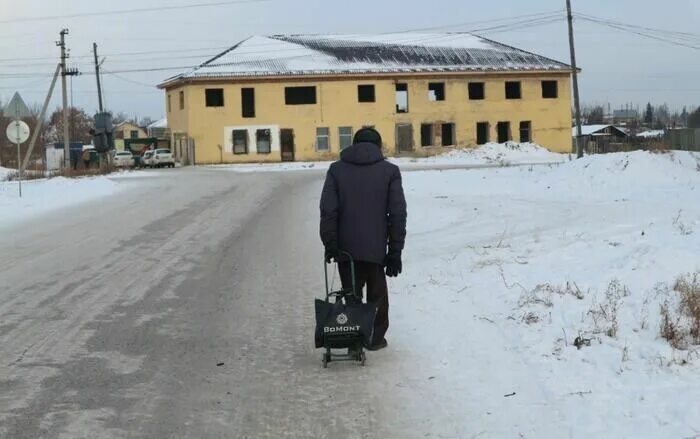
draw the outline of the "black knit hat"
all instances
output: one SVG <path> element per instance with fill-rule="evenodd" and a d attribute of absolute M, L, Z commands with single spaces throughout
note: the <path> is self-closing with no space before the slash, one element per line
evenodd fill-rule
<path fill-rule="evenodd" d="M 371 143 L 376 145 L 381 148 L 382 144 L 382 140 L 381 136 L 378 131 L 373 128 L 362 128 L 355 133 L 353 140 L 353 144 L 362 143 Z"/>

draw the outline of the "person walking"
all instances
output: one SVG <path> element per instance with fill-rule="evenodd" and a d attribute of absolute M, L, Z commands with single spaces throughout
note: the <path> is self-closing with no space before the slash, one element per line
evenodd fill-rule
<path fill-rule="evenodd" d="M 353 144 L 342 151 L 339 160 L 331 165 L 327 173 L 320 201 L 320 234 L 325 250 L 325 258 L 329 264 L 333 259 L 337 262 L 343 288 L 352 288 L 352 278 L 349 260 L 341 252 L 349 252 L 355 262 L 355 281 L 360 294 L 365 286 L 367 302 L 375 304 L 378 308 L 370 351 L 387 347 L 385 335 L 389 326 L 389 309 L 387 281 L 385 276 L 396 277 L 402 272 L 402 255 L 406 233 L 407 207 L 403 190 L 400 170 L 397 166 L 385 160 L 381 150 L 382 140 L 379 132 L 372 128 L 363 128 L 354 135 Z"/>

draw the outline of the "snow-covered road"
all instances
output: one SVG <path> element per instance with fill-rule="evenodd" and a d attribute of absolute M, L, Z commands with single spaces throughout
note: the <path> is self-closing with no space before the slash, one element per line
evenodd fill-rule
<path fill-rule="evenodd" d="M 674 351 L 659 336 L 659 304 L 678 275 L 700 269 L 700 214 L 696 191 L 700 179 L 695 156 L 636 153 L 594 157 L 550 167 L 407 172 L 403 175 L 409 206 L 409 228 L 403 276 L 390 282 L 391 318 L 388 350 L 368 354 L 367 367 L 339 363 L 322 370 L 319 353 L 312 348 L 313 298 L 323 294 L 321 251 L 317 232 L 318 198 L 324 172 L 233 173 L 212 169 L 186 169 L 118 180 L 119 191 L 112 203 L 84 202 L 78 214 L 29 219 L 0 237 L 0 438 L 48 437 L 413 438 L 490 438 L 691 437 L 700 431 L 698 367 L 689 351 Z M 614 298 L 618 328 L 614 338 L 605 334 L 611 324 L 596 311 L 611 309 L 605 293 Z M 592 343 L 579 350 L 571 345 L 578 335 Z"/>

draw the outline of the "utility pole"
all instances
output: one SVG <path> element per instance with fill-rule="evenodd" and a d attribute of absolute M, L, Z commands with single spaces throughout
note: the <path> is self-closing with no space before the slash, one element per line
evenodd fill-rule
<path fill-rule="evenodd" d="M 94 41 L 93 45 L 94 61 L 95 65 L 95 69 L 97 84 L 98 99 L 99 107 L 99 111 L 101 114 L 104 110 L 103 109 L 102 92 L 101 87 L 100 70 L 100 66 L 98 60 L 97 49 L 97 45 Z"/>
<path fill-rule="evenodd" d="M 575 49 L 573 27 L 573 18 L 571 6 L 571 0 L 566 0 L 569 37 L 571 61 L 574 96 L 575 117 L 576 123 L 576 148 L 577 158 L 582 158 L 583 154 L 581 118 L 578 82 L 578 73 L 575 54 Z"/>
<path fill-rule="evenodd" d="M 64 152 L 64 168 L 66 169 L 70 168 L 70 155 L 69 132 L 68 126 L 69 122 L 69 115 L 66 76 L 66 61 L 67 57 L 65 41 L 65 37 L 68 33 L 68 29 L 62 29 L 60 32 L 60 40 L 57 44 L 61 50 L 61 65 L 62 87 L 63 120 L 63 130 Z"/>
<path fill-rule="evenodd" d="M 60 65 L 62 80 L 62 93 L 63 115 L 63 130 L 64 152 L 64 168 L 70 168 L 70 149 L 69 126 L 69 118 L 70 110 L 68 107 L 68 102 L 66 76 L 72 76 L 80 74 L 77 69 L 68 69 L 66 66 L 66 60 L 69 56 L 66 49 L 65 36 L 69 34 L 69 29 L 62 29 L 60 33 L 60 41 L 56 41 L 56 45 L 60 47 L 61 51 L 61 60 Z"/>

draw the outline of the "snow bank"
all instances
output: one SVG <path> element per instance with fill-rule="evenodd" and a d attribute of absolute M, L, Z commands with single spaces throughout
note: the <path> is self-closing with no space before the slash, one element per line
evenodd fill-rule
<path fill-rule="evenodd" d="M 388 158 L 402 168 L 412 169 L 445 166 L 506 166 L 524 164 L 558 163 L 569 159 L 567 154 L 554 153 L 538 145 L 529 143 L 514 143 L 510 142 L 503 144 L 490 143 L 473 149 L 456 149 L 440 155 L 421 158 Z M 324 162 L 303 162 L 259 164 L 223 165 L 213 165 L 211 168 L 237 172 L 279 172 L 313 170 L 326 170 L 332 162 L 326 161 Z"/>
<path fill-rule="evenodd" d="M 9 175 L 16 172 L 16 170 L 2 167 L 0 167 L 0 182 L 5 181 Z"/>
<path fill-rule="evenodd" d="M 700 270 L 699 155 L 685 152 L 666 154 L 636 152 L 593 156 L 553 166 L 479 170 L 426 171 L 405 174 L 404 181 L 410 213 L 403 275 L 391 283 L 392 325 L 389 342 L 399 357 L 409 355 L 406 366 L 427 377 L 392 389 L 396 397 L 416 404 L 414 425 L 422 425 L 436 437 L 694 437 L 700 429 L 700 387 L 697 383 L 700 361 L 697 349 L 677 351 L 660 337 L 660 304 L 675 297 L 671 287 L 680 275 Z M 415 401 L 415 395 L 440 393 L 440 407 L 431 407 L 435 400 Z M 582 344 L 580 350 L 573 345 L 577 337 Z"/>
<path fill-rule="evenodd" d="M 18 182 L 0 182 L 0 226 L 24 220 L 63 207 L 75 205 L 95 198 L 109 196 L 118 190 L 116 183 L 104 177 L 69 179 L 61 177 L 46 180 L 35 180 L 22 182 L 23 197 L 18 197 Z"/>
<path fill-rule="evenodd" d="M 400 165 L 404 165 L 408 163 L 427 164 L 481 165 L 490 164 L 505 166 L 519 164 L 546 163 L 559 163 L 568 159 L 568 155 L 552 152 L 538 145 L 530 143 L 509 143 L 501 144 L 491 143 L 472 149 L 458 149 L 436 156 L 416 159 L 400 158 L 390 160 Z"/>

